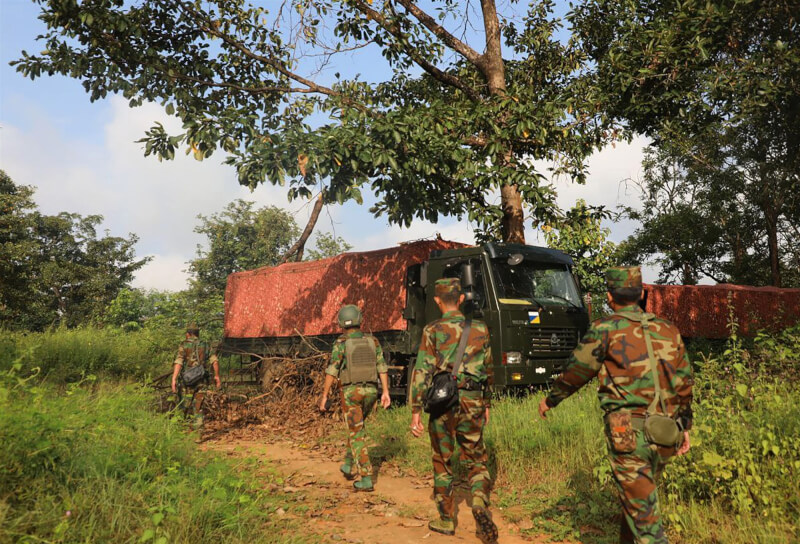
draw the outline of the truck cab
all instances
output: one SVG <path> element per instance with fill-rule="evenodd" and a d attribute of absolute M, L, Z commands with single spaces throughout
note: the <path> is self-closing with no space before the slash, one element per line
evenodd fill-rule
<path fill-rule="evenodd" d="M 418 349 L 424 325 L 442 316 L 434 300 L 434 283 L 438 278 L 459 277 L 466 299 L 461 311 L 487 323 L 490 334 L 495 385 L 498 390 L 547 383 L 561 372 L 569 356 L 589 326 L 589 315 L 581 294 L 579 284 L 573 274 L 573 261 L 568 255 L 553 249 L 517 244 L 488 243 L 481 246 L 433 251 L 428 261 L 409 268 L 407 278 L 407 301 L 404 316 L 407 320 L 410 344 L 409 349 L 413 354 Z"/>

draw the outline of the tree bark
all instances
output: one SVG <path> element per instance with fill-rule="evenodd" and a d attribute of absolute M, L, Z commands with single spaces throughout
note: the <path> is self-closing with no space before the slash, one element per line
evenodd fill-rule
<path fill-rule="evenodd" d="M 313 231 L 323 206 L 323 196 L 324 192 L 320 192 L 316 200 L 308 221 L 304 229 L 296 243 L 292 246 L 282 258 L 281 263 L 282 264 L 288 261 L 288 259 L 294 255 L 296 256 L 294 260 L 298 262 L 302 260 L 304 251 L 305 244 Z"/>
<path fill-rule="evenodd" d="M 764 206 L 765 218 L 769 255 L 771 274 L 772 286 L 781 288 L 782 284 L 780 266 L 778 236 L 778 214 L 776 210 L 773 206 Z"/>
<path fill-rule="evenodd" d="M 500 25 L 494 0 L 481 0 L 481 4 L 486 38 L 486 49 L 478 64 L 486 80 L 490 93 L 494 96 L 503 95 L 506 91 L 505 69 L 501 47 L 502 43 Z M 525 244 L 524 215 L 522 205 L 522 198 L 517 184 L 510 184 L 501 186 L 501 208 L 503 212 L 503 218 L 501 222 L 501 230 L 504 242 Z M 512 156 L 511 148 L 496 156 L 500 167 L 511 166 Z"/>

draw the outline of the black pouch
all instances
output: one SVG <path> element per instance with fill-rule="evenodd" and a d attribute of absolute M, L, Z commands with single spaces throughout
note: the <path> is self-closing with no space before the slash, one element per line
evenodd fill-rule
<path fill-rule="evenodd" d="M 458 394 L 457 381 L 451 373 L 446 371 L 438 373 L 433 377 L 431 385 L 427 391 L 424 401 L 423 408 L 426 413 L 430 413 L 434 417 L 438 417 L 453 408 L 458 402 Z"/>
<path fill-rule="evenodd" d="M 607 414 L 606 419 L 607 432 L 614 452 L 623 454 L 635 451 L 637 445 L 636 432 L 632 423 L 632 415 L 630 411 L 626 409 L 621 409 Z"/>
<path fill-rule="evenodd" d="M 198 384 L 205 379 L 206 373 L 205 369 L 203 365 L 198 365 L 188 368 L 183 371 L 182 378 L 183 385 L 187 387 L 192 387 Z"/>

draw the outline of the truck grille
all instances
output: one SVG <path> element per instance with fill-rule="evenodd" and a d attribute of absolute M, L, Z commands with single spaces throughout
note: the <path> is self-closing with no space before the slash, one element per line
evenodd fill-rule
<path fill-rule="evenodd" d="M 555 355 L 565 355 L 571 353 L 576 346 L 578 341 L 578 333 L 576 328 L 533 328 L 528 330 L 531 337 L 531 349 L 535 358 L 548 357 Z"/>

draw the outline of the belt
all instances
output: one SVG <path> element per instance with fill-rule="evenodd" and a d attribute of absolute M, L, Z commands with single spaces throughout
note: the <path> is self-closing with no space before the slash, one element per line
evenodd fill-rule
<path fill-rule="evenodd" d="M 459 387 L 459 390 L 466 391 L 471 391 L 475 392 L 483 390 L 483 383 L 474 382 L 473 380 L 467 380 L 465 385 Z"/>
<path fill-rule="evenodd" d="M 373 387 L 377 388 L 377 382 L 353 382 L 351 383 L 343 384 L 343 386 L 360 386 Z"/>

